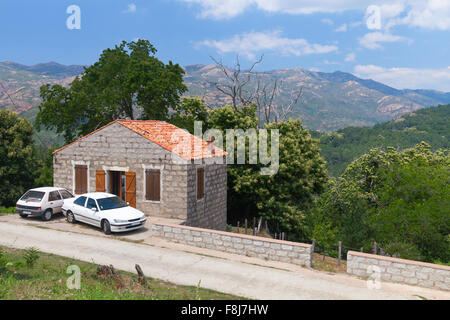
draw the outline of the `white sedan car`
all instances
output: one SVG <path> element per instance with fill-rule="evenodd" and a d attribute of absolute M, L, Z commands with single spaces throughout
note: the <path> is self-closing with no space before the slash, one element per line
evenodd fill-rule
<path fill-rule="evenodd" d="M 124 232 L 138 229 L 144 226 L 146 221 L 145 215 L 140 211 L 130 206 L 120 198 L 115 195 L 107 193 L 89 193 L 78 196 L 74 199 L 69 199 L 65 200 L 63 205 L 62 210 L 69 223 L 82 222 L 101 228 L 105 234 L 111 234 L 111 232 Z"/>

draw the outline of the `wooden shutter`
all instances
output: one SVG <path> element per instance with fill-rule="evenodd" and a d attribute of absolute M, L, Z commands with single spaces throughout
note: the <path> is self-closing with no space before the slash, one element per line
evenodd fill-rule
<path fill-rule="evenodd" d="M 106 191 L 105 184 L 105 175 L 106 175 L 105 171 L 96 171 L 96 192 L 104 192 Z"/>
<path fill-rule="evenodd" d="M 204 196 L 204 168 L 198 168 L 197 171 L 197 199 L 202 199 Z"/>
<path fill-rule="evenodd" d="M 160 201 L 160 170 L 156 169 L 148 169 L 150 170 L 146 170 L 146 200 L 156 201 Z"/>
<path fill-rule="evenodd" d="M 129 202 L 130 206 L 136 208 L 136 176 L 135 172 L 126 172 L 125 175 L 126 176 L 125 183 L 126 188 L 125 191 L 126 192 L 125 197 L 126 201 Z"/>
<path fill-rule="evenodd" d="M 76 165 L 75 168 L 75 193 L 77 194 L 81 194 L 86 193 L 88 192 L 87 183 L 88 174 L 87 173 L 87 166 L 85 165 Z"/>

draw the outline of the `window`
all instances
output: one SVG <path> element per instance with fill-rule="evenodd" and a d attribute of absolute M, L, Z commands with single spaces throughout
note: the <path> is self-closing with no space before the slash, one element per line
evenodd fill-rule
<path fill-rule="evenodd" d="M 75 197 L 71 194 L 71 193 L 66 190 L 59 190 L 60 193 L 63 199 L 67 199 Z"/>
<path fill-rule="evenodd" d="M 98 210 L 97 204 L 96 203 L 94 199 L 89 198 L 87 202 L 86 208 L 87 207 L 88 209 L 92 209 L 94 208 Z"/>
<path fill-rule="evenodd" d="M 87 166 L 85 165 L 75 165 L 75 193 L 78 194 L 83 194 L 88 192 L 87 188 L 88 182 L 88 173 Z"/>
<path fill-rule="evenodd" d="M 28 201 L 33 201 L 40 202 L 44 196 L 45 194 L 45 192 L 35 191 L 31 190 L 31 191 L 26 192 L 22 198 L 19 200 Z"/>
<path fill-rule="evenodd" d="M 126 207 L 128 206 L 127 203 L 120 198 L 116 196 L 113 197 L 98 199 L 98 203 L 100 208 L 102 211 L 107 210 L 116 209 Z"/>
<path fill-rule="evenodd" d="M 160 189 L 161 191 L 160 180 L 161 175 L 159 169 L 149 169 L 145 171 L 146 173 L 146 186 L 145 199 L 151 201 L 160 201 Z"/>
<path fill-rule="evenodd" d="M 204 168 L 198 168 L 197 171 L 197 199 L 199 200 L 203 198 L 204 196 L 204 188 L 205 184 L 204 173 Z"/>
<path fill-rule="evenodd" d="M 58 191 L 53 191 L 49 193 L 49 196 L 48 201 L 56 201 L 61 200 L 61 197 Z"/>
<path fill-rule="evenodd" d="M 81 206 L 85 207 L 84 206 L 87 198 L 85 196 L 81 196 L 83 197 L 80 197 L 74 201 L 74 204 Z"/>

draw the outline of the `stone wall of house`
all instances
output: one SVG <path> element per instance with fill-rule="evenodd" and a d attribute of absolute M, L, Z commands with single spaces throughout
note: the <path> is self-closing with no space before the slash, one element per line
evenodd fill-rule
<path fill-rule="evenodd" d="M 347 273 L 359 276 L 366 277 L 372 276 L 376 278 L 375 273 L 379 272 L 380 281 L 388 281 L 408 284 L 443 290 L 450 290 L 450 267 L 446 266 L 396 258 L 350 251 L 347 253 Z"/>
<path fill-rule="evenodd" d="M 158 237 L 174 242 L 236 254 L 276 261 L 284 262 L 311 267 L 313 258 L 312 245 L 266 238 L 213 230 L 196 228 L 187 226 L 166 224 L 162 223 L 152 223 L 152 235 Z"/>
<path fill-rule="evenodd" d="M 187 164 L 182 162 L 180 158 L 175 155 L 116 122 L 92 134 L 54 154 L 54 186 L 63 187 L 74 192 L 74 164 L 86 164 L 88 168 L 88 192 L 96 192 L 96 170 L 136 172 L 136 207 L 147 215 L 150 215 L 181 219 L 187 219 Z M 155 202 L 145 200 L 145 169 L 155 168 L 161 170 L 161 201 Z M 107 173 L 106 178 L 106 187 L 108 192 L 109 184 L 109 178 Z M 172 162 L 173 157 L 181 163 Z"/>
<path fill-rule="evenodd" d="M 186 225 L 195 227 L 199 227 L 220 230 L 225 230 L 227 221 L 227 170 L 225 162 L 221 163 L 210 163 L 213 161 L 208 161 L 204 164 L 194 164 L 188 165 L 188 209 Z M 205 171 L 205 194 L 203 198 L 199 200 L 197 198 L 197 168 L 203 167 Z"/>

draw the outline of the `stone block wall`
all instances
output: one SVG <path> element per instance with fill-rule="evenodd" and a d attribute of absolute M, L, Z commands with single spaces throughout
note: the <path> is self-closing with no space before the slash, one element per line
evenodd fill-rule
<path fill-rule="evenodd" d="M 186 225 L 189 226 L 199 227 L 225 231 L 227 220 L 227 169 L 225 164 L 210 163 L 206 162 L 205 164 L 194 164 L 188 165 L 188 209 Z M 199 200 L 197 198 L 196 182 L 197 176 L 196 172 L 199 167 L 205 168 L 205 194 L 203 198 Z"/>
<path fill-rule="evenodd" d="M 407 284 L 450 291 L 450 267 L 446 266 L 409 260 L 395 258 L 351 251 L 347 252 L 347 273 L 363 277 L 373 276 L 374 270 L 379 270 L 380 274 L 380 280 Z"/>
<path fill-rule="evenodd" d="M 174 242 L 220 251 L 265 259 L 270 260 L 291 263 L 304 266 L 311 267 L 313 258 L 312 245 L 308 244 L 277 240 L 266 238 L 213 230 L 196 228 L 187 226 L 158 223 L 152 223 L 152 235 Z"/>
<path fill-rule="evenodd" d="M 88 165 L 88 192 L 96 192 L 96 171 L 123 171 L 136 173 L 136 207 L 147 215 L 186 220 L 189 225 L 206 228 L 225 230 L 226 222 L 226 164 L 205 164 L 205 199 L 197 202 L 196 195 L 196 165 L 177 156 L 131 130 L 118 123 L 113 123 L 94 133 L 89 135 L 59 151 L 53 155 L 54 173 L 54 186 L 62 187 L 74 192 L 74 164 Z M 161 201 L 146 201 L 145 196 L 145 169 L 161 169 Z M 106 191 L 109 192 L 109 177 L 106 173 Z"/>

